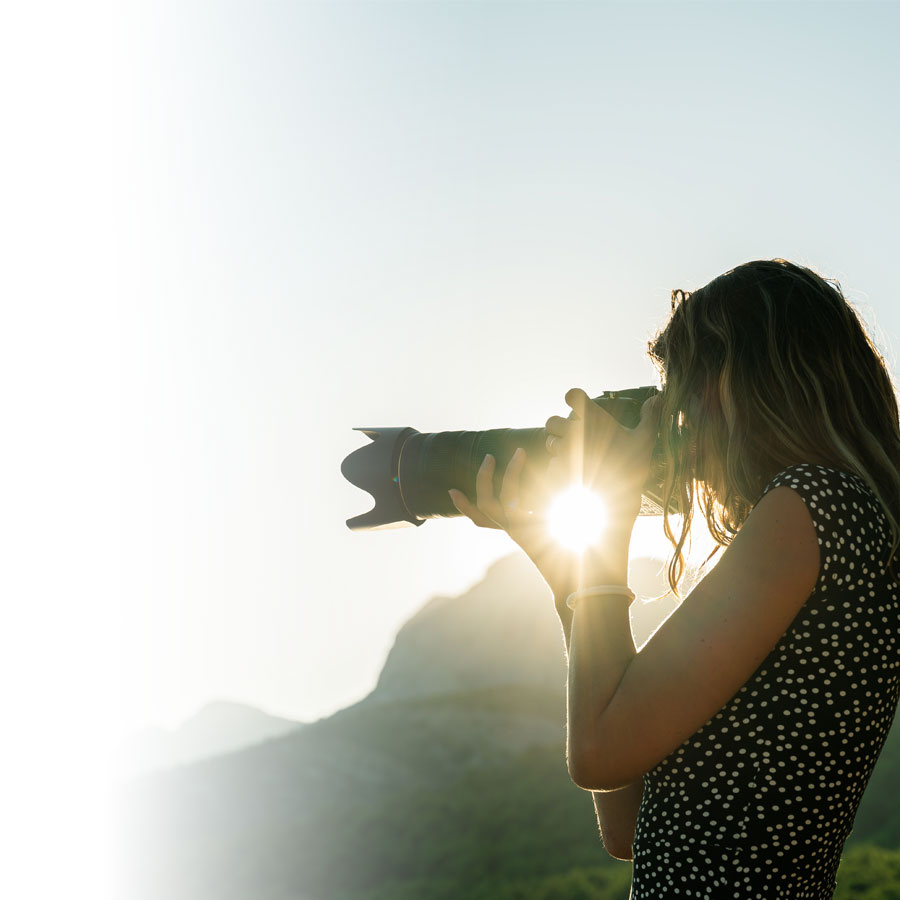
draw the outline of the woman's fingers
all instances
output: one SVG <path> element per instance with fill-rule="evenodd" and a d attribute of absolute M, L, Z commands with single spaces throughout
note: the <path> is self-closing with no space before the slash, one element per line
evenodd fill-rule
<path fill-rule="evenodd" d="M 587 404 L 593 402 L 584 390 L 579 388 L 572 388 L 565 395 L 564 400 L 580 418 L 584 418 L 587 408 Z"/>
<path fill-rule="evenodd" d="M 642 405 L 639 427 L 643 428 L 658 429 L 659 420 L 662 409 L 662 393 L 658 392 L 647 399 Z"/>
<path fill-rule="evenodd" d="M 496 521 L 496 501 L 493 494 L 493 478 L 496 465 L 493 455 L 487 454 L 484 459 L 476 475 L 476 501 L 478 509 Z"/>
<path fill-rule="evenodd" d="M 493 478 L 496 462 L 492 455 L 486 455 L 476 475 L 476 502 L 474 506 L 463 493 L 455 489 L 448 491 L 451 500 L 459 511 L 481 527 L 501 528 L 508 531 L 513 519 L 518 517 L 520 510 L 519 484 L 521 472 L 526 462 L 526 452 L 520 447 L 510 460 L 503 477 L 499 497 L 494 497 Z"/>
<path fill-rule="evenodd" d="M 518 448 L 513 455 L 508 465 L 502 481 L 500 496 L 500 503 L 507 518 L 508 519 L 518 511 L 519 499 L 519 479 L 526 460 L 526 455 L 523 448 Z"/>
<path fill-rule="evenodd" d="M 640 421 L 635 430 L 645 444 L 652 447 L 656 442 L 659 432 L 659 425 L 662 408 L 662 393 L 657 393 L 642 404 Z"/>
<path fill-rule="evenodd" d="M 460 513 L 470 518 L 477 526 L 497 529 L 502 527 L 490 519 L 474 506 L 463 493 L 455 489 L 452 489 L 448 492 L 454 505 Z"/>
<path fill-rule="evenodd" d="M 552 455 L 559 452 L 565 439 L 569 434 L 573 422 L 558 416 L 551 416 L 545 424 L 545 429 L 547 433 L 545 444 L 547 451 Z"/>
<path fill-rule="evenodd" d="M 563 418 L 559 416 L 552 416 L 545 422 L 545 428 L 549 433 L 563 438 L 569 431 L 572 424 L 571 420 Z"/>
<path fill-rule="evenodd" d="M 656 437 L 662 398 L 657 394 L 642 405 L 640 426 L 633 429 L 622 426 L 611 413 L 591 400 L 583 390 L 574 387 L 564 397 L 572 412 L 569 417 L 551 416 L 546 422 L 546 447 L 551 458 L 546 473 L 549 482 L 567 479 L 569 470 L 574 466 L 584 483 L 607 482 L 611 475 L 618 482 L 625 475 L 628 482 L 636 457 L 643 457 L 645 445 L 648 454 Z M 461 491 L 453 489 L 448 493 L 457 510 L 479 526 L 515 532 L 533 526 L 532 515 L 521 508 L 520 477 L 527 460 L 524 448 L 519 448 L 509 461 L 501 483 L 499 497 L 494 494 L 496 461 L 492 455 L 486 455 L 476 475 L 475 484 L 476 496 L 474 505 Z"/>

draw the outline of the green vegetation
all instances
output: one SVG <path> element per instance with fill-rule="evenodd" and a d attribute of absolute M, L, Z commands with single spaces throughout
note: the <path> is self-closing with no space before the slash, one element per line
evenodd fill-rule
<path fill-rule="evenodd" d="M 562 745 L 532 748 L 510 762 L 474 768 L 452 784 L 410 791 L 374 808 L 345 810 L 331 822 L 319 821 L 314 832 L 302 837 L 306 859 L 316 861 L 317 879 L 303 884 L 310 893 L 350 900 L 398 900 L 407 896 L 440 900 L 461 897 L 533 896 L 523 892 L 546 882 L 546 892 L 556 891 L 554 877 L 600 885 L 610 870 L 625 870 L 624 883 L 630 883 L 630 864 L 610 859 L 600 843 L 591 797 L 571 784 L 565 769 Z M 602 875 L 583 874 L 600 868 Z M 612 883 L 623 884 L 623 877 L 614 877 Z M 550 898 L 554 893 L 533 895 Z"/>
<path fill-rule="evenodd" d="M 600 843 L 590 796 L 571 784 L 565 769 L 563 749 L 561 745 L 536 747 L 501 765 L 475 767 L 453 784 L 412 791 L 377 809 L 357 810 L 333 830 L 319 831 L 320 891 L 341 900 L 448 900 L 462 896 L 476 900 L 627 900 L 631 878 L 631 864 L 610 859 Z M 839 871 L 836 900 L 900 900 L 900 851 L 893 836 L 900 833 L 900 814 L 895 799 L 900 793 L 900 743 L 894 738 L 887 746 L 862 804 Z"/>
<path fill-rule="evenodd" d="M 132 879 L 135 900 L 399 900 L 628 900 L 632 864 L 610 858 L 600 842 L 591 796 L 571 783 L 565 767 L 564 727 L 557 690 L 528 686 L 497 686 L 467 693 L 360 706 L 300 732 L 244 752 L 143 781 L 132 803 L 141 801 L 137 842 L 141 867 Z M 900 733 L 890 736 L 863 799 L 839 869 L 836 900 L 900 900 Z"/>
<path fill-rule="evenodd" d="M 838 873 L 834 900 L 900 900 L 900 850 L 890 850 L 875 846 L 857 845 L 844 854 Z"/>
<path fill-rule="evenodd" d="M 900 795 L 900 727 L 891 729 L 859 807 L 853 830 L 845 846 L 847 850 L 860 843 L 874 844 L 884 848 L 892 849 L 900 847 L 900 809 L 896 800 Z"/>
<path fill-rule="evenodd" d="M 512 880 L 497 878 L 466 890 L 464 896 L 469 900 L 627 900 L 630 891 L 631 877 L 631 865 L 622 863 L 616 868 L 601 867 L 585 868 L 576 868 L 564 873 L 526 879 Z M 419 900 L 426 897 L 452 897 L 459 886 L 445 883 L 436 884 L 433 879 L 423 879 L 386 890 L 357 896 L 366 900 Z"/>

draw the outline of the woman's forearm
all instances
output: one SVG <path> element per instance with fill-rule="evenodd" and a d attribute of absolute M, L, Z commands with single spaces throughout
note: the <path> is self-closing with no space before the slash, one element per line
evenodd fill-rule
<path fill-rule="evenodd" d="M 590 728 L 609 705 L 628 666 L 636 654 L 631 628 L 627 600 L 616 597 L 590 598 L 582 603 L 574 616 L 570 632 L 567 686 L 567 695 L 571 729 Z"/>
<path fill-rule="evenodd" d="M 643 794 L 643 779 L 615 791 L 592 791 L 592 798 L 596 813 L 598 826 L 604 847 L 613 859 L 628 860 L 632 858 L 632 846 L 638 813 Z M 573 613 L 566 605 L 566 597 L 555 596 L 555 605 L 562 627 L 567 655 L 570 648 Z"/>
<path fill-rule="evenodd" d="M 570 651 L 573 611 L 567 607 L 568 591 L 602 584 L 614 583 L 609 579 L 616 579 L 615 583 L 626 586 L 627 578 L 630 537 L 630 531 L 623 528 L 617 536 L 602 551 L 595 549 L 588 551 L 575 562 L 570 563 L 572 570 L 566 573 L 566 579 L 548 581 L 554 596 L 555 607 L 562 625 L 567 657 Z M 567 584 L 566 588 L 560 587 L 563 583 Z"/>
<path fill-rule="evenodd" d="M 582 599 L 563 625 L 567 638 L 568 662 L 567 691 L 567 758 L 570 774 L 577 785 L 589 786 L 593 783 L 598 763 L 603 763 L 604 743 L 601 722 L 602 715 L 610 703 L 636 651 L 631 630 L 627 597 L 602 596 Z M 611 555 L 607 549 L 586 554 L 578 582 L 579 588 L 601 584 L 625 586 L 627 578 L 627 543 L 614 543 L 617 552 Z M 567 611 L 564 598 L 556 596 L 556 607 L 562 619 Z"/>
<path fill-rule="evenodd" d="M 601 839 L 608 853 L 616 859 L 628 860 L 633 858 L 633 842 L 639 810 L 643 795 L 643 778 L 619 790 L 592 793 Z"/>

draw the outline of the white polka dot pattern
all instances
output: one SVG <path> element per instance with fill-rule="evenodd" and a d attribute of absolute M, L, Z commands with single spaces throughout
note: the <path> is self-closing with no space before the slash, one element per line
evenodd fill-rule
<path fill-rule="evenodd" d="M 715 716 L 644 777 L 644 794 L 635 831 L 632 900 L 662 900 L 669 897 L 720 898 L 780 898 L 822 900 L 832 897 L 840 853 L 897 708 L 900 679 L 898 652 L 900 587 L 885 566 L 891 543 L 890 529 L 877 501 L 861 477 L 806 463 L 779 472 L 765 490 L 786 484 L 803 498 L 814 522 L 820 548 L 820 573 L 817 586 L 774 649 L 744 685 Z"/>

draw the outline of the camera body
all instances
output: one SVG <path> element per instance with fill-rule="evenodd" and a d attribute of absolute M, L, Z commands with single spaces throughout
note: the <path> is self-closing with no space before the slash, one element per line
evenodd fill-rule
<path fill-rule="evenodd" d="M 371 494 L 376 504 L 369 512 L 346 520 L 350 530 L 377 530 L 422 524 L 429 519 L 460 516 L 448 495 L 449 488 L 458 488 L 471 497 L 475 497 L 475 476 L 486 454 L 492 454 L 496 460 L 494 489 L 497 494 L 508 462 L 518 446 L 525 450 L 527 459 L 520 481 L 521 500 L 526 509 L 544 508 L 554 489 L 546 474 L 551 457 L 546 448 L 547 429 L 538 428 L 422 433 L 410 427 L 357 428 L 373 442 L 354 451 L 344 459 L 340 470 L 347 480 Z M 639 422 L 642 403 L 659 391 L 654 385 L 617 391 L 608 391 L 591 400 L 605 409 L 626 427 L 635 427 Z M 662 515 L 663 470 L 657 442 L 649 477 L 642 493 L 641 515 Z"/>

